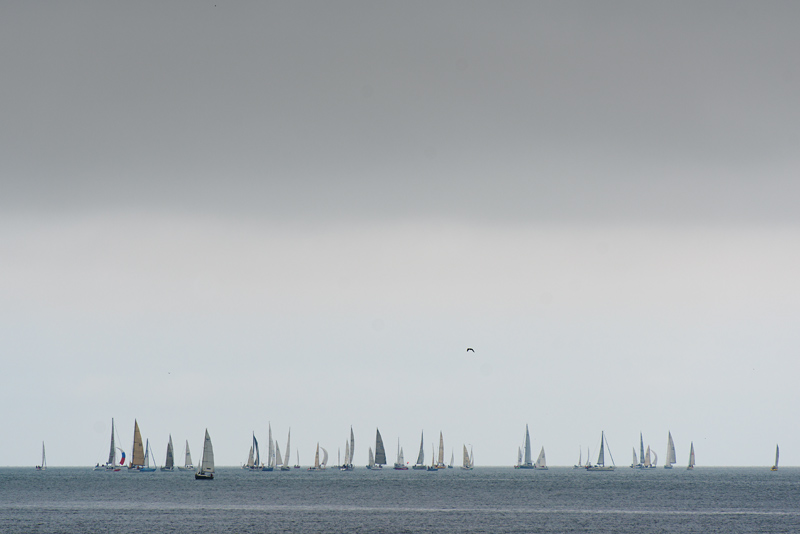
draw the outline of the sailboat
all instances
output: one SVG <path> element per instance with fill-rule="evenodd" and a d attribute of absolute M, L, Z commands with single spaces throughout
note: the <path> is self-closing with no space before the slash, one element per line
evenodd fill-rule
<path fill-rule="evenodd" d="M 526 423 L 526 430 L 524 444 L 524 462 L 519 465 L 519 469 L 533 469 L 534 465 L 532 461 L 531 449 L 529 429 Z"/>
<path fill-rule="evenodd" d="M 397 457 L 393 467 L 396 470 L 409 470 L 405 463 L 404 459 L 403 450 L 400 444 L 399 438 L 398 437 L 397 450 Z"/>
<path fill-rule="evenodd" d="M 184 466 L 178 466 L 178 470 L 194 470 L 194 468 L 189 447 L 188 440 L 186 440 L 185 445 L 185 461 Z"/>
<path fill-rule="evenodd" d="M 137 420 L 135 420 L 134 433 L 132 449 L 132 457 L 127 469 L 138 469 L 144 465 L 145 457 L 145 450 Z"/>
<path fill-rule="evenodd" d="M 775 461 L 774 465 L 769 469 L 772 471 L 777 471 L 778 469 L 779 455 L 779 448 L 777 444 L 776 443 L 776 448 Z"/>
<path fill-rule="evenodd" d="M 253 431 L 252 440 L 252 444 L 250 448 L 248 459 L 246 464 L 242 466 L 244 469 L 255 470 L 260 470 L 262 466 L 260 466 L 260 455 L 258 442 Z"/>
<path fill-rule="evenodd" d="M 41 464 L 36 466 L 36 470 L 43 471 L 41 470 L 46 470 L 46 464 L 45 445 L 43 440 L 42 445 L 42 457 Z"/>
<path fill-rule="evenodd" d="M 542 446 L 541 450 L 534 467 L 539 470 L 547 470 L 548 468 L 547 467 L 545 453 L 544 449 Z"/>
<path fill-rule="evenodd" d="M 321 463 L 319 456 L 320 447 L 318 442 L 315 457 L 315 461 L 314 466 L 308 468 L 309 471 L 317 471 L 326 469 L 326 466 L 328 458 L 328 453 L 326 449 L 322 446 L 323 455 L 323 459 Z"/>
<path fill-rule="evenodd" d="M 636 453 L 635 448 L 632 448 L 632 464 L 629 466 L 632 468 L 638 468 L 639 464 Z"/>
<path fill-rule="evenodd" d="M 515 469 L 519 469 L 522 464 L 522 448 L 520 447 L 518 447 L 518 458 L 517 462 L 514 466 Z"/>
<path fill-rule="evenodd" d="M 579 460 L 578 464 L 573 466 L 573 469 L 581 469 L 583 468 L 582 461 L 582 451 L 579 445 Z M 634 455 L 635 457 L 635 452 Z"/>
<path fill-rule="evenodd" d="M 350 471 L 354 470 L 353 458 L 354 456 L 354 435 L 353 430 L 351 425 L 350 439 L 349 442 L 346 442 L 345 459 L 345 463 L 339 469 L 345 471 Z"/>
<path fill-rule="evenodd" d="M 373 451 L 372 450 L 372 446 L 368 447 L 368 463 L 366 466 L 368 470 L 376 469 Z"/>
<path fill-rule="evenodd" d="M 667 469 L 671 469 L 676 462 L 676 455 L 674 443 L 670 431 L 668 431 L 668 436 L 667 453 L 664 468 Z"/>
<path fill-rule="evenodd" d="M 149 438 L 146 443 L 143 466 L 142 464 L 137 470 L 140 472 L 155 472 L 157 469 L 155 460 L 151 449 L 149 446 Z M 152 459 L 152 465 L 150 464 Z"/>
<path fill-rule="evenodd" d="M 606 466 L 604 456 L 605 448 L 607 445 L 607 441 L 604 436 L 604 432 L 601 431 L 601 437 L 600 450 L 597 462 L 594 466 L 587 463 L 586 470 L 593 471 L 610 471 L 615 469 L 614 461 L 609 448 L 609 456 L 611 456 L 612 464 L 611 466 Z"/>
<path fill-rule="evenodd" d="M 427 468 L 424 464 L 424 452 L 423 448 L 424 442 L 424 432 L 421 432 L 421 438 L 420 447 L 418 457 L 415 464 L 412 467 L 412 469 L 417 470 L 424 470 Z"/>
<path fill-rule="evenodd" d="M 447 467 L 448 469 L 452 469 L 454 466 L 454 452 L 451 448 L 451 460 Z"/>
<path fill-rule="evenodd" d="M 463 456 L 461 469 L 466 470 L 472 470 L 474 466 L 471 449 L 469 453 L 468 452 L 465 443 L 463 446 Z"/>
<path fill-rule="evenodd" d="M 688 465 L 687 470 L 691 470 L 694 468 L 695 464 L 695 453 L 693 445 L 693 442 L 691 442 L 689 461 Z"/>
<path fill-rule="evenodd" d="M 268 457 L 266 465 L 262 466 L 261 471 L 273 471 L 276 466 L 275 443 L 273 439 L 271 428 L 271 423 L 268 423 Z"/>
<path fill-rule="evenodd" d="M 373 469 L 380 469 L 387 463 L 385 449 L 379 430 L 380 429 L 376 429 L 376 441 L 374 463 Z"/>
<path fill-rule="evenodd" d="M 287 440 L 286 451 L 285 456 L 283 460 L 283 463 L 280 468 L 281 471 L 290 471 L 289 461 L 290 449 L 291 430 L 290 428 L 287 436 Z M 299 450 L 298 452 L 298 463 L 299 464 Z M 294 467 L 299 468 L 299 465 Z M 277 449 L 277 442 L 276 447 Z"/>
<path fill-rule="evenodd" d="M 430 466 L 428 466 L 426 470 L 429 472 L 438 472 L 438 468 L 434 460 L 433 459 L 435 456 L 435 451 L 433 443 L 432 446 L 432 462 Z"/>
<path fill-rule="evenodd" d="M 120 471 L 121 467 L 125 462 L 125 452 L 120 448 L 115 445 L 115 428 L 114 419 L 112 418 L 111 432 L 110 449 L 108 459 L 106 463 L 102 465 L 98 463 L 93 469 L 97 471 Z M 118 466 L 116 459 L 116 451 L 120 449 L 121 455 L 121 459 Z"/>
<path fill-rule="evenodd" d="M 297 461 L 297 463 L 292 467 L 295 469 L 300 469 L 299 454 L 299 449 L 296 450 L 297 457 L 296 455 Z M 288 449 L 287 450 L 288 452 Z"/>
<path fill-rule="evenodd" d="M 658 457 L 657 454 L 654 449 L 651 452 L 652 455 L 652 459 L 650 467 L 652 468 L 656 468 L 657 466 Z"/>
<path fill-rule="evenodd" d="M 275 462 L 275 467 L 281 467 L 282 459 L 279 448 L 279 447 L 276 441 L 275 446 L 275 453 L 276 457 Z"/>
<path fill-rule="evenodd" d="M 173 444 L 171 434 L 169 436 L 165 461 L 165 465 L 161 467 L 162 471 L 174 471 L 174 457 Z"/>
<path fill-rule="evenodd" d="M 215 469 L 214 466 L 214 456 L 212 443 L 208 432 L 206 428 L 202 457 L 198 470 L 195 474 L 195 479 L 202 480 L 209 480 L 214 478 Z"/>
<path fill-rule="evenodd" d="M 439 469 L 443 469 L 447 467 L 444 463 L 444 453 L 443 436 L 440 430 L 440 437 L 438 455 L 438 460 L 435 466 Z"/>

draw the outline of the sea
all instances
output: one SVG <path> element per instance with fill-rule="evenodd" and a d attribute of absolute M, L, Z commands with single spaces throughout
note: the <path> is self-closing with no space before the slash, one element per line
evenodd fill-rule
<path fill-rule="evenodd" d="M 214 481 L 195 480 L 192 472 L 96 472 L 89 468 L 52 468 L 39 472 L 31 468 L 0 468 L 0 533 L 306 533 L 636 533 L 800 533 L 800 468 L 783 468 L 773 473 L 767 468 L 686 468 L 637 470 L 624 467 L 611 472 L 588 472 L 582 469 L 552 467 L 548 470 L 517 470 L 510 467 L 476 467 L 472 472 L 455 468 L 435 472 L 356 469 L 347 473 L 332 468 L 324 471 L 252 472 L 237 468 L 218 468 Z"/>

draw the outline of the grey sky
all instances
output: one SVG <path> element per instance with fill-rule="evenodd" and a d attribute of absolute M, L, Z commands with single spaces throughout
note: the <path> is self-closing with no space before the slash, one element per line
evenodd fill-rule
<path fill-rule="evenodd" d="M 354 424 L 359 464 L 377 424 L 389 443 L 401 436 L 409 459 L 423 427 L 430 439 L 442 428 L 449 447 L 472 442 L 479 465 L 512 464 L 526 421 L 553 464 L 572 464 L 579 445 L 595 447 L 601 429 L 607 430 L 618 463 L 625 463 L 641 429 L 660 455 L 671 429 L 683 463 L 692 439 L 705 464 L 767 464 L 778 440 L 786 463 L 799 463 L 800 432 L 786 427 L 798 400 L 791 378 L 798 370 L 800 299 L 799 153 L 800 139 L 800 5 L 793 2 L 718 2 L 654 4 L 611 2 L 210 3 L 7 3 L 0 7 L 0 110 L 0 346 L 10 382 L 0 392 L 0 425 L 22 441 L 0 445 L 0 465 L 35 463 L 41 438 L 49 442 L 53 464 L 89 464 L 103 459 L 111 416 L 128 442 L 135 416 L 162 456 L 168 432 L 198 444 L 208 425 L 221 464 L 243 462 L 250 430 L 265 438 L 268 419 L 282 440 L 289 425 L 306 464 L 317 439 L 333 451 Z M 743 426 L 750 434 L 734 451 Z"/>

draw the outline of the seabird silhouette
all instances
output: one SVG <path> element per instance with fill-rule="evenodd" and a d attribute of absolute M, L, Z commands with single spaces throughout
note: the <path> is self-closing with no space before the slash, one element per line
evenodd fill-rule
<path fill-rule="evenodd" d="M 475 352 L 473 348 L 469 347 L 465 350 L 468 352 L 470 351 Z"/>

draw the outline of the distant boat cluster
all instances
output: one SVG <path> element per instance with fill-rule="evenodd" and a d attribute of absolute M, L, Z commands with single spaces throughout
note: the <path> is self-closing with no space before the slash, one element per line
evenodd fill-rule
<path fill-rule="evenodd" d="M 143 442 L 138 422 L 134 420 L 134 434 L 130 460 L 126 466 L 127 453 L 120 447 L 115 425 L 112 418 L 109 455 L 105 463 L 95 465 L 93 470 L 117 472 L 123 469 L 141 472 L 168 471 L 195 471 L 195 479 L 213 479 L 215 474 L 213 448 L 209 434 L 206 429 L 201 460 L 197 466 L 193 465 L 188 439 L 185 443 L 183 465 L 176 465 L 172 436 L 169 437 L 164 465 L 158 468 L 148 439 Z M 285 451 L 282 455 L 278 442 L 273 439 L 272 428 L 268 426 L 268 448 L 266 458 L 262 457 L 258 441 L 254 432 L 247 460 L 241 468 L 254 471 L 287 471 L 301 468 L 297 449 L 297 463 L 290 467 L 291 428 L 288 432 Z M 393 466 L 394 470 L 418 470 L 435 471 L 454 467 L 455 453 L 451 452 L 450 464 L 444 462 L 444 438 L 440 431 L 438 453 L 431 443 L 431 460 L 429 465 L 425 462 L 424 433 L 421 433 L 419 450 L 416 461 L 413 465 L 405 461 L 403 449 L 398 439 L 396 460 Z M 592 464 L 588 448 L 585 464 L 580 447 L 578 463 L 572 468 L 590 471 L 613 471 L 616 467 L 605 435 L 602 431 L 597 461 Z M 523 443 L 518 449 L 517 463 L 512 467 L 519 469 L 548 470 L 545 451 L 542 446 L 535 463 L 532 459 L 532 449 L 529 429 L 527 424 Z M 654 449 L 646 445 L 640 432 L 639 455 L 633 447 L 631 469 L 651 469 L 657 467 L 658 457 Z M 369 445 L 367 470 L 380 470 L 387 465 L 386 451 L 380 431 L 376 429 L 375 446 Z M 344 461 L 339 453 L 337 464 L 331 468 L 352 472 L 354 468 L 355 437 L 351 426 L 349 439 L 345 441 Z M 328 469 L 329 452 L 317 442 L 313 465 L 307 468 L 308 472 Z M 668 431 L 665 469 L 672 469 L 677 460 L 672 435 Z M 474 468 L 473 448 L 463 444 L 461 469 L 470 470 Z M 692 441 L 687 469 L 692 470 L 695 465 L 695 449 Z M 46 470 L 45 446 L 42 442 L 42 461 L 37 470 Z M 775 463 L 770 469 L 777 472 L 780 450 L 776 444 Z M 606 451 L 611 462 L 606 463 Z"/>

